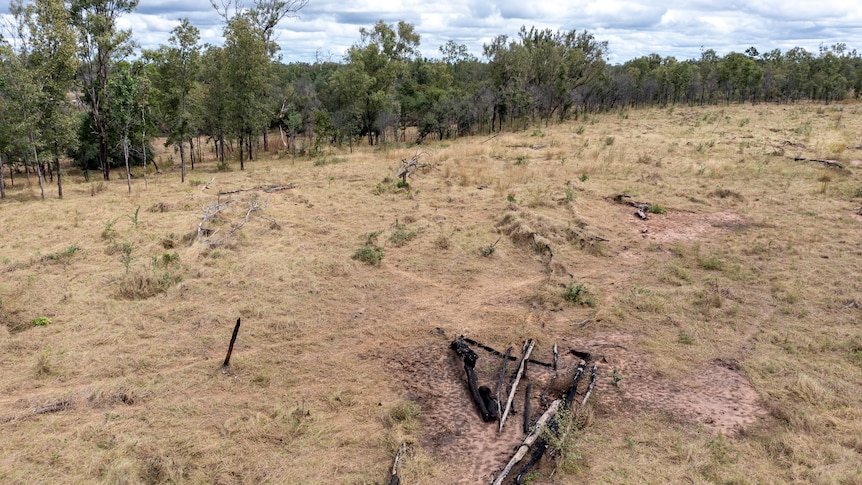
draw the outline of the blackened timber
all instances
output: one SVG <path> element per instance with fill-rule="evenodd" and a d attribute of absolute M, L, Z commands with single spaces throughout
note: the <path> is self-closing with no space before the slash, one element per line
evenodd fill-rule
<path fill-rule="evenodd" d="M 566 410 L 570 409 L 575 396 L 577 393 L 577 389 L 579 381 L 585 369 L 586 362 L 582 360 L 578 365 L 576 371 L 573 381 L 573 384 L 567 392 L 563 408 Z"/>
<path fill-rule="evenodd" d="M 502 386 L 506 372 L 507 362 L 513 349 L 514 348 L 510 346 L 503 357 L 501 363 L 499 377 L 497 384 L 495 398 L 496 396 L 497 410 L 497 415 L 498 419 L 502 417 L 501 396 Z"/>
<path fill-rule="evenodd" d="M 498 356 L 503 356 L 503 353 L 489 346 L 483 344 L 479 342 L 467 337 L 461 336 L 465 343 L 478 347 L 491 353 Z M 531 363 L 551 368 L 552 368 L 554 364 L 534 359 L 527 360 Z M 509 361 L 516 361 L 519 359 L 515 356 L 510 355 L 508 358 Z"/>
<path fill-rule="evenodd" d="M 529 433 L 530 423 L 530 404 L 532 383 L 529 383 L 526 389 L 525 393 L 524 416 L 523 425 L 523 429 L 525 434 Z"/>
<path fill-rule="evenodd" d="M 228 351 L 225 359 L 223 363 L 223 367 L 228 367 L 234 345 L 235 341 L 237 337 L 240 326 L 241 320 L 239 317 L 236 322 L 230 342 Z"/>
<path fill-rule="evenodd" d="M 487 422 L 491 420 L 491 416 L 479 391 L 477 385 L 477 380 L 474 368 L 478 357 L 476 353 L 467 346 L 462 336 L 452 342 L 450 346 L 459 355 L 463 358 L 465 371 L 467 375 L 467 382 L 472 397 L 481 414 L 483 421 Z"/>

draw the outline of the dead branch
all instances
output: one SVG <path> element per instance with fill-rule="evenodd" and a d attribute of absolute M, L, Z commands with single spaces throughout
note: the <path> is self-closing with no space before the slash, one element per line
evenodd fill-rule
<path fill-rule="evenodd" d="M 496 390 L 497 413 L 500 418 L 502 416 L 501 401 L 501 396 L 502 386 L 506 372 L 506 367 L 513 347 L 510 346 L 507 350 L 501 361 L 500 372 Z"/>
<path fill-rule="evenodd" d="M 32 414 L 41 414 L 61 411 L 72 407 L 72 402 L 68 399 L 62 399 L 51 403 L 37 407 L 32 410 Z"/>
<path fill-rule="evenodd" d="M 205 228 L 204 225 L 212 221 L 214 217 L 222 211 L 222 210 L 234 201 L 229 200 L 224 203 L 219 203 L 207 205 L 203 209 L 204 215 L 198 226 L 197 238 L 200 243 L 202 239 L 211 235 L 210 230 Z"/>
<path fill-rule="evenodd" d="M 432 165 L 428 164 L 420 164 L 419 161 L 420 156 L 425 153 L 417 152 L 409 161 L 406 159 L 402 159 L 401 164 L 396 174 L 396 177 L 401 178 L 403 183 L 407 184 L 407 178 L 413 175 L 416 170 L 428 168 Z"/>
<path fill-rule="evenodd" d="M 524 415 L 523 428 L 525 434 L 529 433 L 530 417 L 530 409 L 531 401 L 530 403 L 531 395 L 532 383 L 528 383 L 525 393 Z"/>
<path fill-rule="evenodd" d="M 297 187 L 297 184 L 290 184 L 286 185 L 260 185 L 248 188 L 245 188 L 228 191 L 222 191 L 218 192 L 218 196 L 233 194 L 247 191 L 260 190 L 264 191 L 266 193 L 270 193 L 278 191 L 292 189 Z"/>
<path fill-rule="evenodd" d="M 517 386 L 522 376 L 524 369 L 535 344 L 535 340 L 529 339 L 529 345 L 522 359 L 514 382 L 512 388 L 508 397 L 506 406 L 500 419 L 499 432 L 501 432 L 513 401 Z"/>
<path fill-rule="evenodd" d="M 449 345 L 457 354 L 463 358 L 465 371 L 467 375 L 467 383 L 472 397 L 481 414 L 483 421 L 487 422 L 491 420 L 491 415 L 487 408 L 485 401 L 479 391 L 477 385 L 477 381 L 474 368 L 478 357 L 465 343 L 463 337 L 459 337 Z"/>
<path fill-rule="evenodd" d="M 400 448 L 395 457 L 390 478 L 389 485 L 400 485 L 400 480 L 397 474 L 399 462 L 406 449 L 406 443 L 402 441 Z"/>
<path fill-rule="evenodd" d="M 573 383 L 572 385 L 566 394 L 565 400 L 563 408 L 566 410 L 570 409 L 572 403 L 577 393 L 577 389 L 578 385 L 586 366 L 586 362 L 583 360 L 581 360 L 577 367 L 575 375 L 573 379 Z"/>
<path fill-rule="evenodd" d="M 597 378 L 597 364 L 594 363 L 591 370 L 591 379 L 584 397 L 581 404 L 583 406 L 585 406 L 592 392 L 596 382 Z"/>
<path fill-rule="evenodd" d="M 506 466 L 496 478 L 492 485 L 501 485 L 510 471 L 527 453 L 530 447 L 538 438 L 548 422 L 554 415 L 562 402 L 558 399 L 552 402 L 545 412 L 539 419 L 530 434 L 524 440 L 513 457 L 510 460 Z"/>
<path fill-rule="evenodd" d="M 844 167 L 839 163 L 831 160 L 819 159 L 809 159 L 801 157 L 794 157 L 794 161 L 807 161 L 811 162 L 820 163 L 827 167 L 832 168 L 843 169 Z"/>
<path fill-rule="evenodd" d="M 261 212 L 268 206 L 268 200 L 261 204 L 255 197 L 251 201 L 243 219 L 238 223 L 229 228 L 220 238 L 214 240 L 214 236 L 222 230 L 220 229 L 213 231 L 204 226 L 209 222 L 216 221 L 215 216 L 234 201 L 229 200 L 224 203 L 211 204 L 203 208 L 204 216 L 198 226 L 198 241 L 212 247 L 218 246 L 223 243 L 237 231 L 250 221 L 260 219 L 268 220 L 272 223 L 277 224 L 275 219 L 262 215 L 252 216 L 253 214 Z"/>
<path fill-rule="evenodd" d="M 213 182 L 215 180 L 215 176 L 213 176 L 211 180 L 207 183 L 202 186 L 200 190 L 203 191 L 209 188 L 209 187 Z"/>

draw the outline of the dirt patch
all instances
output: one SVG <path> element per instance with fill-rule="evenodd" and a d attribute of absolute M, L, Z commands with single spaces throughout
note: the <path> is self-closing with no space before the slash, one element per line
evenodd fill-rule
<path fill-rule="evenodd" d="M 734 212 L 695 213 L 685 212 L 670 212 L 665 215 L 651 214 L 649 220 L 639 221 L 641 233 L 645 239 L 661 243 L 677 241 L 690 241 L 698 239 L 708 233 L 720 230 L 735 230 L 745 228 L 746 220 Z"/>
<path fill-rule="evenodd" d="M 641 409 L 665 411 L 679 421 L 696 423 L 716 433 L 720 432 L 726 436 L 733 436 L 759 419 L 768 415 L 768 411 L 734 359 L 718 359 L 692 373 L 689 377 L 677 381 L 657 376 L 648 363 L 645 355 L 634 350 L 634 336 L 620 333 L 607 333 L 579 342 L 585 347 L 595 349 L 604 368 L 603 378 L 599 382 L 596 392 L 602 392 L 604 402 L 614 408 L 619 407 Z"/>

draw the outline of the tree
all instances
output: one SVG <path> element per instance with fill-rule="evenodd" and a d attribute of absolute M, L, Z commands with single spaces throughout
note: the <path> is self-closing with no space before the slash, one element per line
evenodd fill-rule
<path fill-rule="evenodd" d="M 176 144 L 179 149 L 181 162 L 181 181 L 184 182 L 186 177 L 186 141 L 191 131 L 191 116 L 189 106 L 189 96 L 195 82 L 200 63 L 199 30 L 190 24 L 189 19 L 180 19 L 180 25 L 172 29 L 169 46 L 161 46 L 158 51 L 145 53 L 155 63 L 154 84 L 159 93 L 161 111 L 167 129 L 168 137 L 167 143 Z"/>
<path fill-rule="evenodd" d="M 138 114 L 148 89 L 148 83 L 146 78 L 135 73 L 129 64 L 123 63 L 116 67 L 114 75 L 110 78 L 107 92 L 111 99 L 110 124 L 111 131 L 117 134 L 126 170 L 128 190 L 131 194 L 130 139 L 136 132 L 135 128 L 141 124 Z"/>
<path fill-rule="evenodd" d="M 253 21 L 251 15 L 237 15 L 229 21 L 225 29 L 225 41 L 224 46 L 226 78 L 230 95 L 227 101 L 227 108 L 233 134 L 239 139 L 240 168 L 244 170 L 243 145 L 248 148 L 249 161 L 252 157 L 252 148 L 251 137 L 266 127 L 269 117 L 264 102 L 269 84 L 269 75 L 271 67 L 268 48 L 262 31 Z"/>
<path fill-rule="evenodd" d="M 133 46 L 130 30 L 118 30 L 117 21 L 122 14 L 134 11 L 138 4 L 138 0 L 71 0 L 70 11 L 74 25 L 78 29 L 80 44 L 79 55 L 81 62 L 81 78 L 83 94 L 83 103 L 89 107 L 99 148 L 99 163 L 104 179 L 109 180 L 109 144 L 108 121 L 106 113 L 110 101 L 107 90 L 111 66 L 114 61 L 124 58 L 131 53 Z"/>
<path fill-rule="evenodd" d="M 37 91 L 37 118 L 36 122 L 37 136 L 44 153 L 52 158 L 57 178 L 58 196 L 62 199 L 62 174 L 60 168 L 60 155 L 74 147 L 77 142 L 75 134 L 77 117 L 67 95 L 73 88 L 77 69 L 76 46 L 77 37 L 71 22 L 71 18 L 64 6 L 62 0 L 36 0 L 33 4 L 22 8 L 20 2 L 13 2 L 13 10 L 19 15 L 26 26 L 28 34 L 25 42 L 27 47 L 26 64 L 32 75 L 34 87 Z"/>

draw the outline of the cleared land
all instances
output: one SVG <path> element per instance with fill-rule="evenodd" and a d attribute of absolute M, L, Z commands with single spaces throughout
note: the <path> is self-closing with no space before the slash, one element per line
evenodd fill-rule
<path fill-rule="evenodd" d="M 615 112 L 520 132 L 411 146 L 334 150 L 313 159 L 271 154 L 223 173 L 208 159 L 181 185 L 177 168 L 135 179 L 131 195 L 120 176 L 109 182 L 85 182 L 74 173 L 65 180 L 65 199 L 38 201 L 38 185 L 18 176 L 0 208 L 0 477 L 3 483 L 384 483 L 402 440 L 409 445 L 401 466 L 404 483 L 485 483 L 504 466 L 522 436 L 519 412 L 500 434 L 479 419 L 464 383 L 463 367 L 448 344 L 461 333 L 500 350 L 536 338 L 535 358 L 548 361 L 555 341 L 561 350 L 560 381 L 570 376 L 578 359 L 568 349 L 587 350 L 599 359 L 599 383 L 576 429 L 540 465 L 531 483 L 862 483 L 862 104 L 683 107 Z M 479 383 L 493 387 L 500 358 L 477 348 Z M 399 188 L 395 172 L 418 151 L 427 167 Z M 538 397 L 554 372 L 533 364 L 534 420 L 542 409 Z M 243 323 L 228 370 L 220 367 L 237 317 Z M 640 220 L 627 200 L 650 204 L 649 220 Z M 274 185 L 284 190 L 258 188 L 219 196 L 219 192 Z M 812 160 L 832 160 L 843 169 Z"/>

